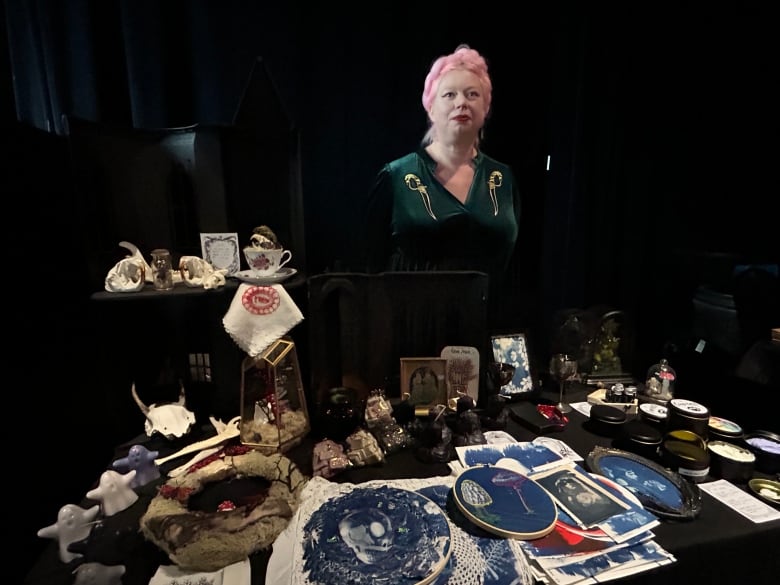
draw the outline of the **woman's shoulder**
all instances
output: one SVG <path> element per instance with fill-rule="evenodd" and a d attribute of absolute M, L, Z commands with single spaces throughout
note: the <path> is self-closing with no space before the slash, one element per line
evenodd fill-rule
<path fill-rule="evenodd" d="M 480 152 L 480 158 L 479 163 L 487 167 L 494 169 L 501 170 L 502 172 L 512 174 L 512 169 L 509 165 L 498 160 L 488 155 L 483 152 Z"/>
<path fill-rule="evenodd" d="M 419 151 L 412 151 L 387 163 L 384 168 L 388 172 L 410 172 L 419 167 L 422 161 Z"/>

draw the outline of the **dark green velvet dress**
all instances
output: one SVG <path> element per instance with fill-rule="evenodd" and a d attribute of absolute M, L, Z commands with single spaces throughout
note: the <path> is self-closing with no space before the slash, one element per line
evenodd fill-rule
<path fill-rule="evenodd" d="M 489 274 L 491 288 L 502 283 L 516 243 L 520 213 L 520 200 L 517 185 L 511 168 L 479 152 L 475 158 L 475 177 L 466 200 L 463 204 L 445 188 L 435 176 L 436 163 L 422 147 L 416 151 L 385 165 L 379 172 L 369 198 L 365 229 L 369 271 L 476 270 Z"/>

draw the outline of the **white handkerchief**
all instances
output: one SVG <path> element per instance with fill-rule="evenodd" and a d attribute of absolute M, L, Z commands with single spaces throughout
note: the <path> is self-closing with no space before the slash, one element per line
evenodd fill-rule
<path fill-rule="evenodd" d="M 259 286 L 244 283 L 239 286 L 228 310 L 223 319 L 223 326 L 232 339 L 248 354 L 253 357 L 259 355 L 275 341 L 288 333 L 292 328 L 303 320 L 304 316 L 282 285 Z"/>
<path fill-rule="evenodd" d="M 251 585 L 251 566 L 249 560 L 245 560 L 229 565 L 217 571 L 211 572 L 194 572 L 183 570 L 174 565 L 160 565 L 150 581 L 148 585 L 178 585 L 188 583 L 202 583 L 210 585 Z"/>

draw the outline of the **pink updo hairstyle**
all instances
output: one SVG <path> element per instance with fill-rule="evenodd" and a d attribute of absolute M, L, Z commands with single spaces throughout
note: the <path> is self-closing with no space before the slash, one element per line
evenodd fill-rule
<path fill-rule="evenodd" d="M 452 54 L 439 57 L 434 62 L 425 80 L 422 98 L 422 103 L 427 113 L 430 111 L 440 80 L 445 74 L 453 70 L 460 69 L 468 70 L 477 76 L 482 84 L 486 109 L 489 113 L 492 97 L 492 83 L 488 73 L 488 69 L 486 61 L 477 51 L 472 49 L 467 44 L 460 44 Z M 432 130 L 430 127 L 423 140 L 427 144 L 433 139 Z"/>

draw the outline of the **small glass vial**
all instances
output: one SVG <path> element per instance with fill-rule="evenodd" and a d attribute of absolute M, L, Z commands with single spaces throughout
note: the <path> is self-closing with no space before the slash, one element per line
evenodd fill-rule
<path fill-rule="evenodd" d="M 173 289 L 173 281 L 172 262 L 170 252 L 166 249 L 155 249 L 151 251 L 152 261 L 151 265 L 154 289 L 162 291 Z"/>
<path fill-rule="evenodd" d="M 622 383 L 618 383 L 612 386 L 611 402 L 616 403 L 621 403 L 625 402 L 624 397 L 624 386 Z"/>

